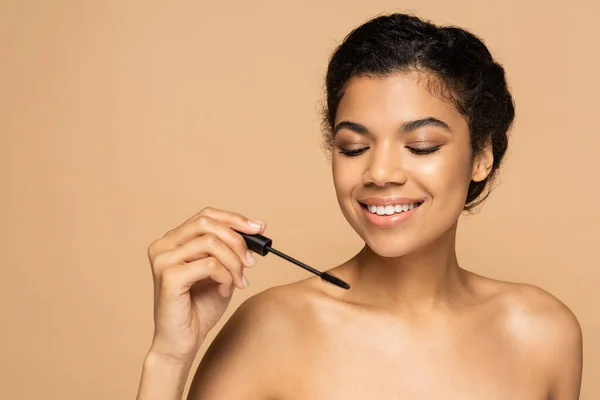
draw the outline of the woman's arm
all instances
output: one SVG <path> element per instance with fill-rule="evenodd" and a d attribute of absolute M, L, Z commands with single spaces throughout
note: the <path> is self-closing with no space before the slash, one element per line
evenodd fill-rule
<path fill-rule="evenodd" d="M 282 299 L 273 294 L 279 290 L 273 288 L 247 299 L 233 314 L 216 336 L 202 358 L 192 382 L 188 396 L 188 400 L 222 400 L 237 399 L 251 400 L 268 398 L 267 392 L 273 387 L 273 367 L 284 358 L 281 350 L 285 349 L 288 356 L 292 349 L 286 348 L 284 344 L 293 334 L 293 330 L 290 312 L 284 310 Z M 144 361 L 138 396 L 138 400 L 181 400 L 194 359 L 175 359 L 152 350 L 147 355 Z"/>
<path fill-rule="evenodd" d="M 188 361 L 176 360 L 156 353 L 151 350 L 147 355 L 143 364 L 141 380 L 139 386 L 137 400 L 181 400 L 183 395 L 188 376 L 192 365 L 193 359 Z"/>
<path fill-rule="evenodd" d="M 562 315 L 557 315 L 554 327 L 554 334 L 550 334 L 553 343 L 549 343 L 548 350 L 552 358 L 551 362 L 552 368 L 551 372 L 553 377 L 550 400 L 579 400 L 582 377 L 583 361 L 583 347 L 582 332 L 579 323 L 573 314 L 568 310 L 562 309 Z"/>
<path fill-rule="evenodd" d="M 154 333 L 151 348 L 144 361 L 137 400 L 181 400 L 192 362 L 210 330 L 214 327 L 227 309 L 234 287 L 244 289 L 248 285 L 243 271 L 256 263 L 239 232 L 250 233 L 262 233 L 266 224 L 252 221 L 236 213 L 207 207 L 150 244 L 147 251 L 151 267 L 154 289 Z"/>
<path fill-rule="evenodd" d="M 273 378 L 277 371 L 276 365 L 290 355 L 293 349 L 285 345 L 291 339 L 298 328 L 292 325 L 293 313 L 286 309 L 284 299 L 277 295 L 279 288 L 271 288 L 246 300 L 233 314 L 216 336 L 202 358 L 192 382 L 188 396 L 188 400 L 245 400 L 264 399 L 269 397 L 269 391 L 274 387 Z M 138 396 L 138 400 L 181 400 L 194 359 L 177 359 L 150 349 L 144 361 Z"/>
<path fill-rule="evenodd" d="M 532 371 L 538 371 L 537 376 L 550 400 L 578 400 L 579 396 L 582 376 L 582 333 L 579 322 L 571 310 L 557 298 L 542 289 L 529 285 L 520 285 L 516 301 L 510 301 L 514 306 L 509 314 L 509 325 L 521 349 L 526 349 L 526 359 L 531 363 L 530 367 Z"/>

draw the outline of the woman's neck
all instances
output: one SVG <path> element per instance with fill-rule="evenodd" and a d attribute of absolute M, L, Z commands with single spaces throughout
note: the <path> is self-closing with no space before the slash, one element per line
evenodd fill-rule
<path fill-rule="evenodd" d="M 366 246 L 348 263 L 353 283 L 352 287 L 353 297 L 360 302 L 384 308 L 396 312 L 406 312 L 416 314 L 426 314 L 442 306 L 448 305 L 465 287 L 465 271 L 460 268 L 457 259 L 455 248 L 456 225 L 434 242 L 412 253 L 397 258 L 381 257 Z"/>

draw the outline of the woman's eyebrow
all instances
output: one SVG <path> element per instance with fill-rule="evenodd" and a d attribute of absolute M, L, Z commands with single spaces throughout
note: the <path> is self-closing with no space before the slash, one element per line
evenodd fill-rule
<path fill-rule="evenodd" d="M 409 121 L 402 124 L 399 130 L 402 133 L 410 132 L 425 126 L 435 126 L 440 127 L 449 132 L 453 132 L 448 124 L 434 117 L 427 117 L 421 119 Z M 355 122 L 347 121 L 341 121 L 335 126 L 334 135 L 341 129 L 347 129 L 362 135 L 371 133 L 366 126 Z"/>
<path fill-rule="evenodd" d="M 434 117 L 429 117 L 421 119 L 405 122 L 401 127 L 400 132 L 409 132 L 415 130 L 424 126 L 435 126 L 440 127 L 449 132 L 453 132 L 449 125 L 442 121 Z"/>
<path fill-rule="evenodd" d="M 361 134 L 368 134 L 370 133 L 368 129 L 368 128 L 361 124 L 353 122 L 347 121 L 342 121 L 336 125 L 334 131 L 334 136 L 339 130 L 343 129 L 347 129 L 355 132 Z"/>

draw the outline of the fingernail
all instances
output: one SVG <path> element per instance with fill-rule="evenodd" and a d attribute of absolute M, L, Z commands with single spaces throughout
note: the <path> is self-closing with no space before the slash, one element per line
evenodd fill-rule
<path fill-rule="evenodd" d="M 250 250 L 247 250 L 246 255 L 247 260 L 249 264 L 249 266 L 253 266 L 254 265 L 256 261 L 252 254 Z"/>
<path fill-rule="evenodd" d="M 242 278 L 242 282 L 244 286 L 244 287 L 248 287 L 249 285 L 249 283 L 245 275 L 244 274 Z"/>
<path fill-rule="evenodd" d="M 248 223 L 250 226 L 256 229 L 262 229 L 263 225 L 263 224 L 257 221 L 251 220 L 249 220 Z"/>

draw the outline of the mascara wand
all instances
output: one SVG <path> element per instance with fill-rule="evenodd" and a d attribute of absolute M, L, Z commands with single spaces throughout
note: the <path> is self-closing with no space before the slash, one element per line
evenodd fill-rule
<path fill-rule="evenodd" d="M 350 289 L 350 285 L 340 279 L 333 276 L 326 272 L 321 272 L 277 250 L 271 247 L 273 241 L 269 238 L 259 234 L 247 234 L 242 232 L 236 231 L 238 233 L 243 237 L 249 249 L 254 252 L 262 256 L 264 256 L 270 252 L 314 274 L 320 277 L 325 281 L 326 281 L 344 289 Z"/>

